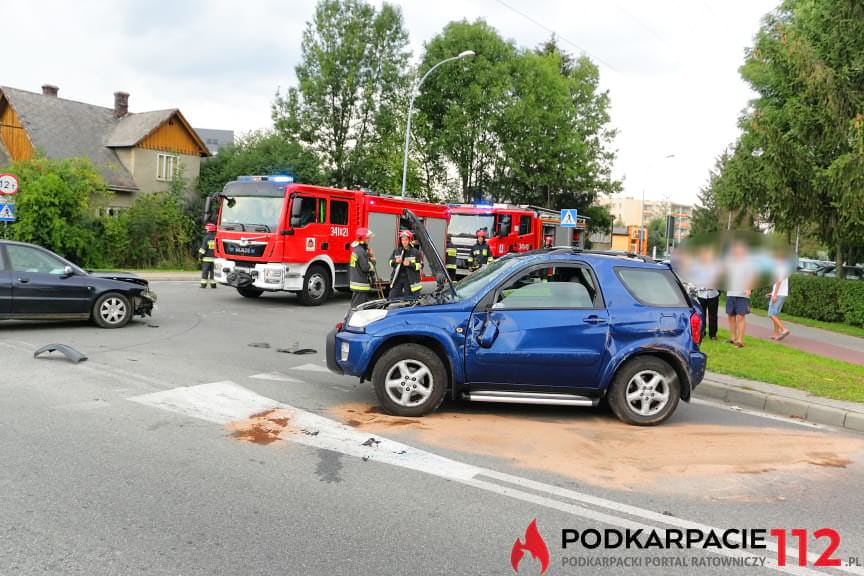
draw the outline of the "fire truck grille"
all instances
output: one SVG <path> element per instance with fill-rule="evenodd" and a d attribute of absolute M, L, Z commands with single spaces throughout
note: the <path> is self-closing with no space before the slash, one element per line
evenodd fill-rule
<path fill-rule="evenodd" d="M 261 257 L 264 253 L 267 244 L 255 244 L 244 246 L 238 243 L 223 241 L 223 247 L 226 254 L 235 256 L 256 257 Z"/>

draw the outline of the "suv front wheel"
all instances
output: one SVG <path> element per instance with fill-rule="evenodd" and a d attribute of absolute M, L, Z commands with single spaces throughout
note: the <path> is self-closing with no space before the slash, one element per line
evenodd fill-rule
<path fill-rule="evenodd" d="M 625 363 L 616 374 L 608 396 L 610 406 L 617 417 L 625 423 L 643 426 L 657 425 L 669 418 L 676 408 L 680 397 L 680 384 L 675 370 L 666 362 L 660 358 L 649 356 L 641 356 Z"/>
<path fill-rule="evenodd" d="M 372 375 L 372 381 L 375 392 L 383 409 L 390 414 L 401 416 L 422 416 L 436 410 L 443 400 L 447 385 L 447 373 L 443 363 L 436 353 L 423 345 L 408 343 L 396 346 L 384 353 L 375 365 Z"/>

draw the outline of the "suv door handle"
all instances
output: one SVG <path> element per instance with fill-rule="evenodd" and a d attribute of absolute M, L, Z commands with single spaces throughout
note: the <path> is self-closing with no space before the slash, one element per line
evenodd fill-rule
<path fill-rule="evenodd" d="M 583 322 L 595 325 L 606 323 L 608 319 L 594 315 L 583 318 Z"/>

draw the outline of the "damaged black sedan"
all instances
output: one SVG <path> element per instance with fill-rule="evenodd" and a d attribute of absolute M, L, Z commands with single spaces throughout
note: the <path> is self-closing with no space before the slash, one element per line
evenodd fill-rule
<path fill-rule="evenodd" d="M 126 325 L 135 315 L 150 316 L 154 307 L 157 296 L 150 290 L 148 281 L 133 274 L 121 272 L 96 273 L 86 271 L 48 250 L 32 244 L 0 240 L 0 319 L 39 320 L 89 320 L 102 328 L 118 328 Z"/>

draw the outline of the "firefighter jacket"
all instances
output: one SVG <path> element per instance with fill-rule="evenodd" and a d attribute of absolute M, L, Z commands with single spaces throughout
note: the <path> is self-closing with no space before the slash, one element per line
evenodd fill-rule
<path fill-rule="evenodd" d="M 494 261 L 491 250 L 487 242 L 479 243 L 479 242 L 472 246 L 468 259 L 468 267 L 472 270 L 476 270 Z"/>
<path fill-rule="evenodd" d="M 373 269 L 368 250 L 368 245 L 364 242 L 355 242 L 353 245 L 349 268 L 349 286 L 351 291 L 367 292 L 371 290 L 370 275 Z"/>
<path fill-rule="evenodd" d="M 200 259 L 204 262 L 214 262 L 214 253 L 216 245 L 216 239 L 215 241 L 216 233 L 214 232 L 207 232 L 198 251 Z"/>
<path fill-rule="evenodd" d="M 445 266 L 448 271 L 453 270 L 454 272 L 457 268 L 457 257 L 458 253 L 456 245 L 451 242 L 447 243 L 446 251 Z"/>
<path fill-rule="evenodd" d="M 405 279 L 409 285 L 412 293 L 422 290 L 421 275 L 422 264 L 420 251 L 411 244 L 407 248 L 397 247 L 392 254 L 389 263 L 395 274 L 395 268 L 399 269 L 397 275 L 393 280 Z M 401 266 L 397 263 L 396 258 L 401 255 L 402 261 Z"/>

